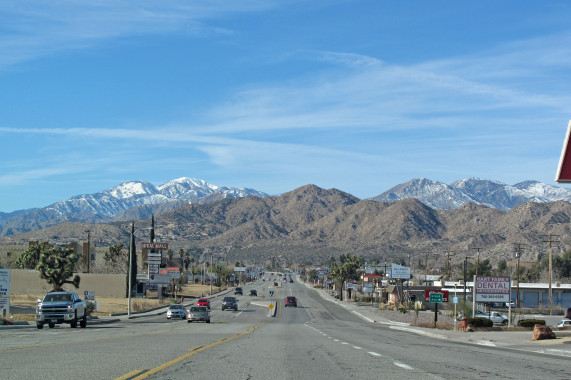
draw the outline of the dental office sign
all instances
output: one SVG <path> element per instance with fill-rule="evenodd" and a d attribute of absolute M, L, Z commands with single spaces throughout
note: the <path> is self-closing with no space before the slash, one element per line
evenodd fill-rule
<path fill-rule="evenodd" d="M 476 276 L 476 302 L 510 302 L 510 277 L 479 276 Z"/>

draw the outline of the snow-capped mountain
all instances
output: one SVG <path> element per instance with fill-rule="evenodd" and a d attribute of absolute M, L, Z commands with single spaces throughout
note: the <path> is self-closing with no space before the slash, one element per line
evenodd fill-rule
<path fill-rule="evenodd" d="M 12 218 L 8 217 L 0 221 L 0 235 L 9 235 L 16 234 L 50 226 L 65 222 L 103 222 L 108 221 L 134 207 L 172 204 L 172 208 L 179 207 L 181 200 L 197 201 L 206 197 L 213 200 L 224 198 L 244 197 L 250 195 L 264 197 L 269 195 L 252 189 L 215 186 L 199 179 L 189 178 L 180 178 L 168 182 L 158 187 L 148 182 L 142 181 L 134 181 L 126 182 L 107 190 L 98 193 L 75 196 L 65 201 L 58 202 L 43 208 L 17 213 Z M 164 206 L 160 208 L 163 212 L 168 211 L 168 207 Z M 153 207 L 148 207 L 144 209 L 152 213 Z"/>
<path fill-rule="evenodd" d="M 468 202 L 484 205 L 502 210 L 507 210 L 527 202 L 552 202 L 560 200 L 571 202 L 571 190 L 560 188 L 535 181 L 526 181 L 514 185 L 510 185 L 497 181 L 472 178 L 456 181 L 448 185 L 444 183 L 423 178 L 412 180 L 396 186 L 381 194 L 370 199 L 381 202 L 392 202 L 407 198 L 414 198 L 433 208 L 445 210 L 457 208 Z"/>

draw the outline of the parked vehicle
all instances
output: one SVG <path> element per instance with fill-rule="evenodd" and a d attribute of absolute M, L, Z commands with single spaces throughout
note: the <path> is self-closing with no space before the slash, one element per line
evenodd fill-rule
<path fill-rule="evenodd" d="M 236 289 L 235 287 L 235 295 L 243 295 L 243 289 L 241 287 L 237 287 Z"/>
<path fill-rule="evenodd" d="M 210 300 L 207 298 L 201 298 L 197 300 L 196 306 L 206 306 L 209 310 L 210 308 Z"/>
<path fill-rule="evenodd" d="M 167 319 L 176 318 L 180 318 L 184 319 L 186 316 L 186 311 L 183 305 L 181 304 L 172 304 L 168 307 L 166 315 Z"/>
<path fill-rule="evenodd" d="M 485 314 L 484 318 L 487 318 L 491 320 L 495 324 L 500 324 L 507 325 L 508 323 L 508 317 L 503 314 L 498 312 L 493 311 L 489 314 Z"/>
<path fill-rule="evenodd" d="M 83 329 L 87 324 L 87 307 L 86 302 L 81 299 L 76 292 L 57 291 L 46 293 L 43 299 L 38 301 L 36 312 L 36 324 L 38 329 L 42 329 L 44 324 L 48 324 L 49 328 L 53 328 L 57 324 L 67 323 L 73 328 L 77 327 L 78 322 Z"/>
<path fill-rule="evenodd" d="M 235 297 L 229 296 L 227 296 L 223 298 L 222 303 L 222 311 L 226 310 L 227 309 L 232 309 L 236 311 L 238 310 L 238 301 Z"/>
<path fill-rule="evenodd" d="M 557 327 L 561 328 L 566 327 L 571 327 L 571 319 L 563 319 L 558 323 Z"/>
<path fill-rule="evenodd" d="M 285 307 L 290 306 L 297 307 L 297 299 L 293 296 L 289 296 L 285 298 Z"/>
<path fill-rule="evenodd" d="M 253 289 L 251 290 L 250 291 L 250 296 L 257 296 L 257 290 Z"/>
<path fill-rule="evenodd" d="M 189 310 L 187 314 L 187 322 L 189 323 L 195 321 L 205 321 L 206 323 L 210 323 L 210 315 L 209 308 L 205 306 L 192 306 Z"/>

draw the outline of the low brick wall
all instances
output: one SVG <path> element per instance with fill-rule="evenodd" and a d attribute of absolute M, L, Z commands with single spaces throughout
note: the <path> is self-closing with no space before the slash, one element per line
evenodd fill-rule
<path fill-rule="evenodd" d="M 105 274 L 79 273 L 81 279 L 79 289 L 70 284 L 65 284 L 64 289 L 77 292 L 83 298 L 84 291 L 94 291 L 96 297 L 125 297 L 126 291 L 126 274 Z M 40 279 L 39 272 L 19 269 L 11 269 L 10 281 L 11 294 L 44 294 L 54 287 L 50 285 L 44 280 Z"/>

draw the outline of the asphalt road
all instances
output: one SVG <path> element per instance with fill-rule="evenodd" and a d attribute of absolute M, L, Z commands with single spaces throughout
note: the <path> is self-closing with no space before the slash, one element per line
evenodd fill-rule
<path fill-rule="evenodd" d="M 161 379 L 203 378 L 214 379 L 346 379 L 350 378 L 433 379 L 501 378 L 506 379 L 568 379 L 571 366 L 570 358 L 439 340 L 370 323 L 319 296 L 315 292 L 298 283 L 281 283 L 273 298 L 278 304 L 275 318 L 268 317 L 269 281 L 244 286 L 244 295 L 239 297 L 239 311 L 220 311 L 220 298 L 213 299 L 211 323 L 188 323 L 183 320 L 167 320 L 165 314 L 155 315 L 105 324 L 90 324 L 84 329 L 72 329 L 65 325 L 50 329 L 37 330 L 34 326 L 23 329 L 0 329 L 0 367 L 4 378 L 85 378 L 89 379 L 138 378 Z M 298 307 L 284 307 L 283 298 L 294 294 L 299 300 Z M 251 288 L 258 289 L 258 297 L 248 296 Z"/>

